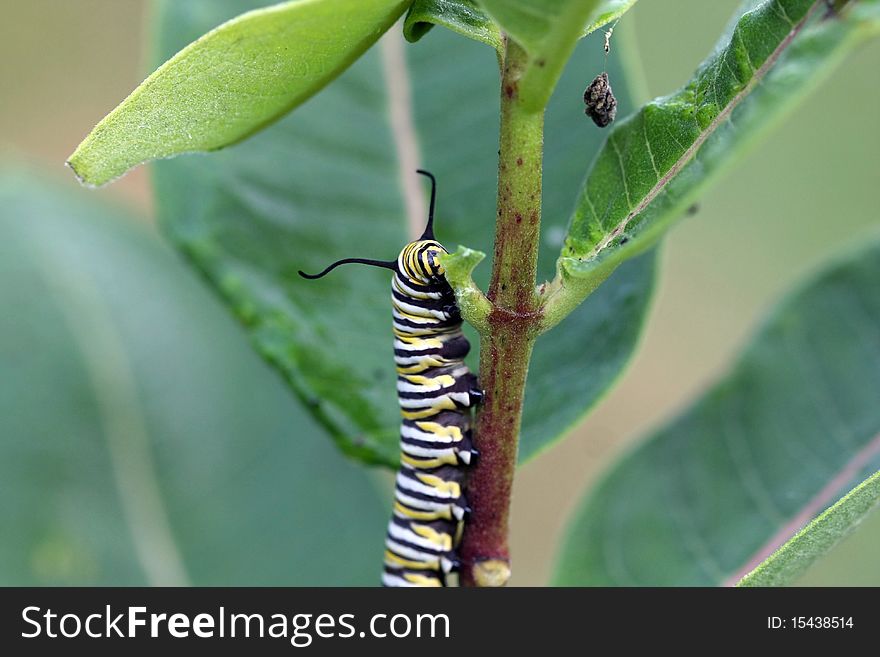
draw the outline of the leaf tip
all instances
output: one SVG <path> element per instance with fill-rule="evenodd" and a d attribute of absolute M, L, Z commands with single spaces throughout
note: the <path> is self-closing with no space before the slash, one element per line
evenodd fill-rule
<path fill-rule="evenodd" d="M 463 317 L 480 332 L 484 333 L 488 329 L 486 321 L 492 305 L 470 277 L 476 267 L 485 257 L 484 253 L 459 244 L 456 251 L 442 256 L 441 261 L 446 270 L 445 275 L 447 280 L 454 290 Z"/>
<path fill-rule="evenodd" d="M 485 253 L 470 248 L 463 245 L 459 245 L 455 252 L 444 255 L 442 259 L 447 269 L 447 275 L 451 276 L 455 279 L 469 278 L 471 274 L 476 267 L 485 257 Z"/>
<path fill-rule="evenodd" d="M 78 182 L 85 187 L 94 188 L 99 186 L 90 181 L 81 171 L 76 161 L 77 151 L 75 151 L 63 164 L 70 169 Z"/>
<path fill-rule="evenodd" d="M 107 158 L 106 154 L 100 154 L 100 150 L 94 147 L 94 136 L 98 128 L 96 128 L 79 144 L 75 150 L 66 160 L 64 165 L 72 171 L 77 180 L 82 186 L 92 189 L 100 188 L 120 178 L 142 162 L 122 168 Z"/>

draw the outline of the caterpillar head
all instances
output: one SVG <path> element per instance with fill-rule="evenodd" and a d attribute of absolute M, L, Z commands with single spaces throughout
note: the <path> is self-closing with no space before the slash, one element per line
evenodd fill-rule
<path fill-rule="evenodd" d="M 407 278 L 425 284 L 429 284 L 442 279 L 445 272 L 440 256 L 447 253 L 446 249 L 433 239 L 420 239 L 405 246 L 398 257 L 397 264 L 399 272 Z"/>

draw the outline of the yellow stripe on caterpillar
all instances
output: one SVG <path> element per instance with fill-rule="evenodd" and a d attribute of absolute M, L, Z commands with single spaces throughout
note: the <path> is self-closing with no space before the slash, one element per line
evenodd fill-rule
<path fill-rule="evenodd" d="M 443 493 L 448 493 L 452 499 L 458 499 L 461 495 L 461 487 L 459 483 L 452 481 L 446 481 L 437 476 L 416 472 L 415 477 L 424 484 L 433 488 Z"/>
<path fill-rule="evenodd" d="M 429 541 L 444 550 L 451 550 L 453 545 L 453 537 L 448 534 L 439 532 L 426 525 L 412 525 L 411 528 L 413 532 Z"/>
<path fill-rule="evenodd" d="M 424 432 L 446 437 L 452 438 L 454 442 L 458 442 L 462 440 L 463 436 L 459 427 L 453 425 L 445 426 L 435 422 L 423 422 L 416 422 L 416 426 Z"/>
<path fill-rule="evenodd" d="M 439 579 L 411 573 L 403 573 L 403 579 L 418 586 L 433 587 L 441 587 L 442 585 Z"/>
<path fill-rule="evenodd" d="M 403 558 L 388 550 L 385 550 L 385 561 L 387 565 L 397 566 L 419 570 L 437 570 L 437 566 L 439 565 L 439 559 L 427 562 L 414 561 Z"/>
<path fill-rule="evenodd" d="M 461 333 L 458 327 L 453 327 L 442 330 L 438 330 L 434 327 L 418 328 L 409 327 L 406 331 L 400 329 L 395 325 L 392 330 L 395 337 L 401 340 L 412 340 L 411 344 L 419 344 L 418 341 L 425 341 L 431 347 L 442 347 L 442 341 L 432 336 L 445 336 L 454 337 Z"/>
<path fill-rule="evenodd" d="M 452 387 L 456 381 L 453 375 L 443 374 L 435 377 L 430 377 L 418 375 L 404 376 L 403 378 L 409 383 L 413 385 L 428 386 L 435 386 L 439 388 Z"/>
<path fill-rule="evenodd" d="M 432 357 L 426 357 L 423 362 L 407 366 L 398 366 L 396 369 L 397 373 L 401 375 L 410 374 L 417 374 L 434 367 L 440 367 L 446 365 L 448 361 L 441 359 L 436 359 Z"/>
<path fill-rule="evenodd" d="M 404 453 L 401 454 L 401 460 L 414 468 L 421 469 L 429 469 L 439 467 L 443 465 L 456 465 L 460 462 L 454 452 L 450 452 L 438 458 L 428 459 L 420 459 L 414 458 Z"/>
<path fill-rule="evenodd" d="M 441 519 L 448 520 L 453 519 L 450 507 L 446 506 L 434 511 L 418 511 L 402 504 L 398 501 L 395 501 L 393 507 L 394 510 L 409 518 L 428 521 Z"/>
<path fill-rule="evenodd" d="M 427 339 L 426 336 L 437 336 L 449 338 L 457 337 L 462 334 L 459 327 L 448 327 L 440 330 L 436 325 L 428 324 L 416 327 L 401 327 L 396 323 L 393 328 L 396 337 L 404 336 L 422 339 Z"/>
<path fill-rule="evenodd" d="M 425 338 L 421 336 L 415 336 L 407 334 L 402 334 L 395 330 L 395 336 L 402 342 L 412 345 L 419 345 L 422 349 L 433 348 L 442 348 L 443 344 L 442 340 L 435 338 Z"/>
<path fill-rule="evenodd" d="M 439 404 L 435 404 L 429 408 L 424 409 L 417 411 L 406 411 L 401 408 L 401 415 L 404 419 L 411 420 L 419 420 L 434 416 L 445 410 L 456 410 L 455 402 L 447 397 L 443 397 L 435 401 L 441 402 Z"/>

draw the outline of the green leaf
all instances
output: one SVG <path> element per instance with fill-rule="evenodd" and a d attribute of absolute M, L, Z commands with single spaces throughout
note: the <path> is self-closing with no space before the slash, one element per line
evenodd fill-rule
<path fill-rule="evenodd" d="M 407 14 L 404 24 L 404 35 L 408 41 L 415 42 L 422 38 L 436 23 L 464 36 L 489 45 L 499 51 L 502 46 L 501 36 L 498 26 L 479 8 L 474 0 L 415 0 Z"/>
<path fill-rule="evenodd" d="M 0 449 L 0 524 L 7 529 L 0 544 L 0 585 L 130 585 L 163 584 L 233 585 L 325 585 L 376 584 L 381 564 L 382 536 L 391 500 L 363 470 L 345 461 L 326 441 L 314 421 L 292 401 L 274 374 L 255 356 L 221 306 L 158 240 L 121 209 L 103 203 L 91 193 L 0 171 L 0 306 L 11 311 L 0 317 L 0 413 L 4 419 Z"/>
<path fill-rule="evenodd" d="M 478 0 L 495 22 L 527 52 L 529 58 L 526 69 L 519 83 L 519 96 L 526 109 L 535 112 L 543 110 L 579 39 L 594 30 L 618 18 L 634 4 L 635 0 Z"/>
<path fill-rule="evenodd" d="M 559 262 L 562 283 L 570 292 L 558 295 L 560 312 L 548 308 L 548 315 L 562 315 L 592 291 L 617 265 L 655 243 L 707 185 L 801 100 L 856 46 L 880 31 L 880 4 L 875 0 L 849 3 L 841 12 L 824 17 L 824 0 L 772 0 L 745 14 L 684 88 L 670 96 L 654 100 L 614 127 L 590 168 L 575 209 Z M 814 20 L 805 20 L 812 10 Z"/>
<path fill-rule="evenodd" d="M 880 324 L 880 241 L 875 241 L 862 251 L 827 270 L 817 279 L 779 306 L 751 343 L 729 375 L 677 419 L 646 440 L 614 467 L 585 499 L 570 526 L 556 571 L 555 583 L 569 585 L 711 585 L 735 583 L 852 486 L 880 467 L 880 342 L 877 329 Z M 816 549 L 827 546 L 830 537 L 818 534 L 842 517 L 841 511 L 834 511 L 809 532 Z M 790 575 L 807 554 L 791 550 L 777 572 Z M 845 504 L 865 508 L 863 494 L 876 492 L 874 483 Z"/>
<path fill-rule="evenodd" d="M 576 35 L 580 36 L 583 27 L 599 2 L 594 0 L 477 0 L 487 13 L 501 28 L 505 33 L 514 39 L 528 52 L 535 55 L 548 46 L 553 36 L 572 29 Z"/>
<path fill-rule="evenodd" d="M 296 270 L 315 271 L 344 256 L 392 258 L 425 223 L 424 205 L 408 220 L 401 182 L 405 174 L 416 190 L 425 184 L 412 170 L 421 166 L 438 176 L 437 235 L 452 251 L 457 243 L 491 253 L 495 212 L 498 138 L 498 75 L 494 52 L 444 29 L 409 48 L 393 32 L 311 102 L 254 139 L 205 159 L 181 158 L 155 165 L 159 216 L 169 237 L 208 278 L 246 326 L 258 351 L 272 363 L 345 452 L 361 460 L 397 467 L 399 412 L 395 395 L 388 275 L 380 270 L 344 266 L 318 282 L 297 277 Z M 646 309 L 653 277 L 652 255 L 622 269 L 568 320 L 565 331 L 536 345 L 529 378 L 521 453 L 524 460 L 559 438 L 612 383 L 632 353 Z M 561 85 L 572 93 L 555 97 L 547 112 L 545 143 L 545 237 L 541 255 L 541 275 L 552 275 L 568 209 L 588 157 L 600 144 L 598 130 L 583 116 L 580 98 L 585 81 L 596 75 L 584 49 L 566 70 Z M 173 51 L 212 24 L 241 9 L 241 2 L 166 2 L 160 24 L 159 57 Z M 413 112 L 391 116 L 388 108 L 401 106 L 400 84 L 408 73 Z M 594 373 L 559 386 L 559 350 L 565 349 L 565 367 Z M 423 155 L 402 165 L 396 153 L 417 144 Z M 489 267 L 476 268 L 474 278 L 485 288 Z M 473 368 L 477 362 L 476 336 L 471 332 Z M 621 85 L 621 108 L 633 105 Z M 586 41 L 582 47 L 594 50 L 599 42 Z M 415 132 L 408 132 L 405 117 L 410 117 Z"/>
<path fill-rule="evenodd" d="M 69 159 L 68 163 L 83 182 L 92 185 L 102 185 L 144 162 L 188 152 L 214 150 L 238 142 L 280 118 L 319 91 L 363 54 L 400 16 L 412 0 L 297 0 L 242 14 L 196 39 L 164 63 L 94 128 Z"/>
<path fill-rule="evenodd" d="M 589 19 L 582 31 L 583 38 L 594 31 L 611 23 L 617 20 L 630 9 L 634 6 L 637 0 L 601 0 L 596 10 L 591 14 Z"/>
<path fill-rule="evenodd" d="M 814 562 L 829 551 L 856 528 L 866 516 L 880 504 L 880 470 L 855 488 L 811 522 L 757 567 L 740 580 L 737 586 L 781 586 L 791 583 Z"/>
<path fill-rule="evenodd" d="M 415 0 L 410 8 L 404 23 L 404 33 L 408 41 L 415 42 L 422 38 L 434 25 L 440 25 L 469 38 L 491 46 L 500 52 L 503 44 L 498 24 L 481 9 L 477 0 Z M 581 31 L 581 38 L 618 18 L 635 4 L 636 0 L 603 0 L 591 15 Z M 498 5 L 502 12 L 510 11 L 512 20 L 524 9 L 510 8 Z M 535 29 L 534 21 L 524 20 L 524 30 Z"/>

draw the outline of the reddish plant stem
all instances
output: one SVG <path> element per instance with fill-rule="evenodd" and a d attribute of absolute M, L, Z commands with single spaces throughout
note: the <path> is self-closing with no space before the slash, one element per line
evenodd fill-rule
<path fill-rule="evenodd" d="M 476 418 L 475 434 L 480 456 L 468 479 L 468 499 L 473 512 L 467 523 L 460 550 L 462 563 L 461 584 L 467 586 L 502 586 L 509 577 L 508 520 L 528 363 L 541 318 L 535 287 L 540 228 L 543 142 L 543 112 L 527 112 L 520 103 L 518 87 L 526 62 L 525 52 L 514 43 L 507 41 L 501 79 L 501 114 L 497 214 L 492 278 L 487 296 L 493 305 L 488 321 L 488 330 L 481 337 L 480 382 L 486 394 Z"/>

